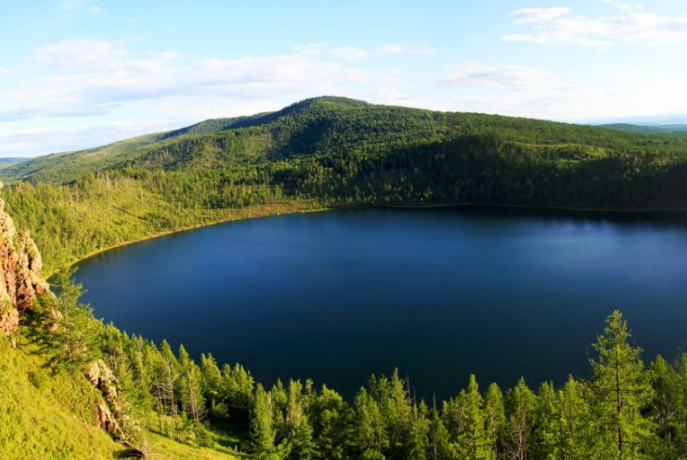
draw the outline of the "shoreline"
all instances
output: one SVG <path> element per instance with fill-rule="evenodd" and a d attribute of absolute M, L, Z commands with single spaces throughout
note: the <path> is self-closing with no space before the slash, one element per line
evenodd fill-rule
<path fill-rule="evenodd" d="M 272 217 L 282 215 L 290 215 L 343 210 L 368 209 L 438 209 L 475 207 L 556 211 L 593 214 L 597 215 L 612 214 L 629 216 L 635 214 L 661 214 L 672 215 L 687 214 L 687 208 L 657 209 L 639 209 L 635 210 L 617 209 L 592 209 L 558 206 L 521 205 L 509 204 L 499 204 L 468 202 L 458 203 L 420 204 L 392 204 L 370 205 L 361 204 L 343 205 L 320 205 L 309 208 L 302 203 L 291 205 L 286 204 L 283 212 L 261 212 L 257 209 L 254 215 L 240 215 L 157 233 L 141 238 L 121 243 L 91 252 L 67 264 L 71 268 L 89 259 L 104 253 L 122 248 L 131 245 L 162 237 L 232 222 Z M 55 275 L 56 271 L 44 274 L 46 280 Z"/>

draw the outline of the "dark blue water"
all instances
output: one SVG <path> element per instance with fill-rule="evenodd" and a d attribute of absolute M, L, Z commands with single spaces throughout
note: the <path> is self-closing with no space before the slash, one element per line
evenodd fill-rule
<path fill-rule="evenodd" d="M 230 223 L 159 238 L 106 253 L 83 262 L 76 276 L 89 291 L 84 299 L 94 307 L 96 316 L 113 321 L 119 328 L 159 341 L 166 337 L 174 347 L 182 342 L 193 355 L 211 351 L 220 362 L 241 362 L 261 381 L 270 385 L 277 377 L 312 378 L 349 396 L 373 374 L 389 374 L 397 366 L 420 395 L 445 397 L 457 394 L 472 372 L 484 386 L 492 380 L 509 387 L 523 374 L 533 387 L 543 380 L 565 381 L 568 374 L 587 376 L 589 347 L 613 309 L 621 309 L 629 320 L 636 342 L 644 348 L 647 359 L 660 352 L 670 360 L 687 341 L 687 226 L 684 222 L 629 218 L 612 218 L 555 212 L 468 208 L 436 210 L 364 210 L 282 216 Z"/>

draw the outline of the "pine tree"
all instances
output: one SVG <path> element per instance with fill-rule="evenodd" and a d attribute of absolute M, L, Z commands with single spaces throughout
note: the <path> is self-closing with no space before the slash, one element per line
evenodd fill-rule
<path fill-rule="evenodd" d="M 533 457 L 538 459 L 547 460 L 563 460 L 564 458 L 562 427 L 561 401 L 552 383 L 548 382 L 544 382 L 541 386 L 537 396 L 536 415 L 536 424 L 533 436 Z"/>
<path fill-rule="evenodd" d="M 681 425 L 680 412 L 681 395 L 680 378 L 674 367 L 669 365 L 659 354 L 651 364 L 649 370 L 653 392 L 653 396 L 651 404 L 658 435 L 662 441 L 653 448 L 652 457 L 660 457 L 667 460 L 677 458 L 682 449 L 678 442 Z"/>
<path fill-rule="evenodd" d="M 436 407 L 433 407 L 432 414 L 432 420 L 430 426 L 430 431 L 429 435 L 430 439 L 430 456 L 431 460 L 453 460 L 455 457 L 451 445 L 450 434 L 440 416 Z"/>
<path fill-rule="evenodd" d="M 527 460 L 530 456 L 530 438 L 535 420 L 536 397 L 526 384 L 524 378 L 521 378 L 513 389 L 509 392 L 507 401 L 508 415 L 506 426 L 508 453 L 509 457 L 518 460 Z"/>
<path fill-rule="evenodd" d="M 564 386 L 559 392 L 561 419 L 561 436 L 563 440 L 562 445 L 561 457 L 567 460 L 582 460 L 592 457 L 590 442 L 594 434 L 590 432 L 591 411 L 586 394 L 586 385 L 570 377 Z"/>
<path fill-rule="evenodd" d="M 75 270 L 61 270 L 56 276 L 54 287 L 58 295 L 52 307 L 57 313 L 52 315 L 53 327 L 49 336 L 56 352 L 53 362 L 58 366 L 67 367 L 74 367 L 82 365 L 96 358 L 96 346 L 102 324 L 93 318 L 90 306 L 79 303 L 80 298 L 84 292 L 82 285 L 74 283 L 72 279 Z"/>
<path fill-rule="evenodd" d="M 361 388 L 355 399 L 355 420 L 354 424 L 355 430 L 354 437 L 358 453 L 358 457 L 362 460 L 383 460 L 386 458 L 384 452 L 388 449 L 389 445 L 388 434 L 386 433 L 384 421 L 378 404 L 367 392 L 364 388 Z"/>
<path fill-rule="evenodd" d="M 157 396 L 160 405 L 165 413 L 175 418 L 178 416 L 177 403 L 177 396 L 175 390 L 176 383 L 179 376 L 179 367 L 178 362 L 167 341 L 163 340 L 160 349 L 159 359 L 155 374 L 154 385 L 154 391 Z"/>
<path fill-rule="evenodd" d="M 315 399 L 313 405 L 311 422 L 314 430 L 314 434 L 319 453 L 318 458 L 329 460 L 342 460 L 345 454 L 344 451 L 348 435 L 349 415 L 350 409 L 339 394 L 323 385 L 321 392 Z"/>
<path fill-rule="evenodd" d="M 506 419 L 505 412 L 503 395 L 499 387 L 496 383 L 492 383 L 487 390 L 484 400 L 486 429 L 491 438 L 491 442 L 494 458 L 499 458 L 503 442 L 502 435 Z"/>
<path fill-rule="evenodd" d="M 471 374 L 467 391 L 463 390 L 460 395 L 459 402 L 461 408 L 462 422 L 462 430 L 458 433 L 457 444 L 458 451 L 460 458 L 468 460 L 489 460 L 493 459 L 493 453 L 492 439 L 490 433 L 486 430 L 485 415 L 483 405 L 483 398 L 479 392 L 479 388 L 474 375 Z"/>
<path fill-rule="evenodd" d="M 286 438 L 290 447 L 290 451 L 289 458 L 296 460 L 310 460 L 316 456 L 316 452 L 315 445 L 312 439 L 312 428 L 309 424 L 306 409 L 303 405 L 302 390 L 302 386 L 300 382 L 291 380 L 288 386 L 288 397 L 285 421 L 286 425 Z"/>
<path fill-rule="evenodd" d="M 593 346 L 598 355 L 597 359 L 592 361 L 592 366 L 594 375 L 591 385 L 593 393 L 593 403 L 597 425 L 597 447 L 599 455 L 605 455 L 623 460 L 638 459 L 649 444 L 652 430 L 651 421 L 644 416 L 642 412 L 650 402 L 652 391 L 640 357 L 642 350 L 631 346 L 628 342 L 631 336 L 626 323 L 619 311 L 615 311 L 606 321 L 606 327 Z"/>
<path fill-rule="evenodd" d="M 179 352 L 179 362 L 181 375 L 180 382 L 180 399 L 186 413 L 196 425 L 200 423 L 201 419 L 205 414 L 205 402 L 202 394 L 201 385 L 201 377 L 200 372 L 196 364 L 190 357 L 183 345 L 180 345 Z"/>
<path fill-rule="evenodd" d="M 411 418 L 408 435 L 408 443 L 405 458 L 416 460 L 427 460 L 429 451 L 429 442 L 430 422 L 428 419 L 427 407 L 423 401 L 418 405 L 413 405 L 411 413 Z"/>
<path fill-rule="evenodd" d="M 286 457 L 287 451 L 283 446 L 278 447 L 275 445 L 276 437 L 276 431 L 274 426 L 273 417 L 272 399 L 270 394 L 265 391 L 262 385 L 258 384 L 253 399 L 253 404 L 251 414 L 251 435 L 253 450 L 259 460 L 280 460 Z"/>
<path fill-rule="evenodd" d="M 222 374 L 212 354 L 201 354 L 202 389 L 203 397 L 209 404 L 211 416 L 219 418 L 227 418 L 229 415 L 227 406 L 222 397 Z"/>

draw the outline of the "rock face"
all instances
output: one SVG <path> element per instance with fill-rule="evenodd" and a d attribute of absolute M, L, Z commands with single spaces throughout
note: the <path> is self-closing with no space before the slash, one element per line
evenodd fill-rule
<path fill-rule="evenodd" d="M 122 411 L 122 400 L 118 392 L 118 383 L 116 378 L 113 373 L 103 360 L 100 359 L 91 363 L 85 370 L 85 375 L 88 381 L 102 394 L 104 401 L 97 406 L 97 415 L 99 426 L 112 434 L 116 438 L 122 440 L 126 438 L 120 424 L 124 419 L 124 415 Z"/>
<path fill-rule="evenodd" d="M 49 285 L 41 278 L 42 262 L 40 254 L 35 244 L 27 232 L 18 232 L 11 218 L 5 211 L 5 202 L 0 198 L 0 331 L 6 334 L 16 332 L 20 315 L 33 307 L 35 299 L 38 295 L 49 291 Z"/>

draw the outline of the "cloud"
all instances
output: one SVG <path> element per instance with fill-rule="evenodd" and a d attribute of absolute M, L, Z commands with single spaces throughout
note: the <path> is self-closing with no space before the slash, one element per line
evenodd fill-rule
<path fill-rule="evenodd" d="M 106 14 L 106 10 L 103 8 L 99 6 L 93 5 L 95 6 L 91 6 L 88 10 L 88 13 L 92 15 L 104 15 Z"/>
<path fill-rule="evenodd" d="M 605 3 L 623 12 L 631 12 L 640 11 L 644 9 L 644 5 L 630 3 L 619 0 L 601 0 Z"/>
<path fill-rule="evenodd" d="M 117 69 L 127 57 L 128 53 L 123 43 L 95 39 L 78 38 L 68 39 L 40 47 L 28 58 L 28 62 L 33 65 L 59 71 L 96 71 Z"/>
<path fill-rule="evenodd" d="M 362 48 L 350 46 L 343 46 L 333 47 L 325 43 L 312 43 L 305 45 L 301 45 L 294 48 L 297 51 L 313 56 L 327 55 L 343 61 L 363 61 L 371 58 L 392 55 L 415 55 L 428 56 L 434 54 L 435 50 L 427 45 L 419 46 L 410 46 L 402 44 L 384 44 L 376 48 Z"/>
<path fill-rule="evenodd" d="M 3 74 L 9 73 L 9 69 L 8 69 L 4 67 L 0 67 L 0 75 Z"/>
<path fill-rule="evenodd" d="M 302 53 L 265 57 L 227 60 L 212 58 L 181 64 L 176 53 L 152 53 L 146 56 L 135 56 L 130 54 L 123 43 L 91 39 L 71 39 L 39 48 L 27 61 L 40 71 L 36 77 L 20 80 L 8 94 L 0 112 L 0 121 L 4 121 L 40 117 L 66 117 L 107 114 L 121 106 L 136 101 L 147 101 L 165 99 L 239 100 L 262 99 L 273 97 L 296 99 L 315 94 L 334 94 L 343 86 L 350 87 L 368 82 L 372 75 L 356 67 L 326 59 L 321 59 Z"/>
<path fill-rule="evenodd" d="M 72 10 L 77 8 L 87 0 L 63 0 L 61 4 L 61 8 L 65 10 Z"/>
<path fill-rule="evenodd" d="M 663 16 L 647 13 L 634 13 L 611 17 L 561 16 L 556 16 L 545 18 L 541 15 L 539 20 L 522 21 L 529 16 L 518 14 L 525 10 L 521 10 L 511 14 L 516 23 L 532 23 L 533 30 L 527 33 L 507 35 L 503 40 L 511 42 L 530 42 L 542 44 L 572 44 L 581 46 L 600 47 L 608 47 L 618 43 L 638 43 L 650 45 L 657 45 L 671 43 L 687 43 L 687 16 Z"/>
<path fill-rule="evenodd" d="M 554 7 L 552 8 L 528 8 L 515 11 L 509 15 L 518 24 L 537 22 L 545 22 L 564 16 L 571 14 L 571 9 L 566 7 Z"/>
<path fill-rule="evenodd" d="M 536 67 L 528 66 L 486 66 L 477 62 L 466 62 L 458 72 L 448 75 L 442 81 L 452 87 L 462 86 L 463 87 L 488 87 L 503 86 L 518 89 L 536 87 L 544 84 L 545 80 L 551 76 L 548 70 Z"/>

